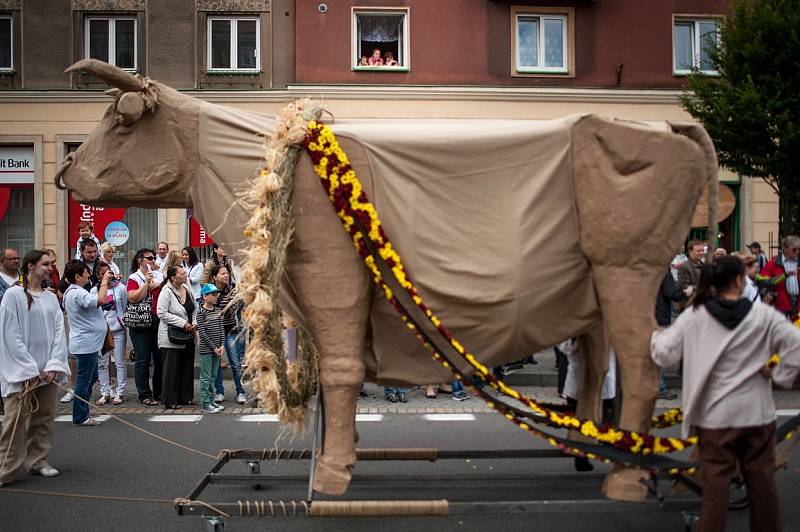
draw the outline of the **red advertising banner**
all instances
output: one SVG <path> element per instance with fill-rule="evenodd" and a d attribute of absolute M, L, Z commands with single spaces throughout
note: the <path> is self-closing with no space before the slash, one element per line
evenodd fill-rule
<path fill-rule="evenodd" d="M 91 223 L 94 228 L 94 233 L 101 242 L 105 240 L 105 230 L 110 223 L 124 220 L 126 208 L 111 208 L 95 207 L 78 203 L 70 193 L 68 204 L 69 234 L 69 246 L 72 247 L 79 237 L 78 225 L 82 220 Z"/>
<path fill-rule="evenodd" d="M 197 220 L 194 216 L 190 216 L 190 225 L 189 229 L 190 237 L 190 247 L 206 247 L 213 244 L 213 240 L 202 225 Z"/>

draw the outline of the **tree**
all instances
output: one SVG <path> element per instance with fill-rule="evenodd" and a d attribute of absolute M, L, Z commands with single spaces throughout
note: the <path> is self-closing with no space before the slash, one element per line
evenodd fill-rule
<path fill-rule="evenodd" d="M 779 231 L 781 235 L 800 234 L 800 0 L 734 0 L 730 18 L 721 23 L 718 38 L 719 47 L 713 46 L 709 56 L 719 75 L 707 75 L 696 70 L 690 75 L 687 89 L 682 98 L 683 107 L 704 125 L 715 143 L 721 165 L 739 174 L 763 178 L 779 195 Z"/>

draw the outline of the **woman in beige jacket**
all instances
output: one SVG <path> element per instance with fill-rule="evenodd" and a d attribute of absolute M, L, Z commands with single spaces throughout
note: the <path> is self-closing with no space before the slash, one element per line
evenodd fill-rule
<path fill-rule="evenodd" d="M 800 371 L 800 331 L 772 307 L 740 297 L 745 281 L 745 266 L 738 257 L 724 256 L 704 266 L 693 304 L 667 329 L 656 331 L 651 340 L 651 357 L 659 367 L 671 367 L 683 359 L 683 437 L 693 434 L 699 435 L 698 449 L 703 478 L 703 497 L 699 531 L 725 531 L 729 486 L 738 462 L 744 477 L 751 503 L 750 530 L 780 531 L 778 496 L 774 477 L 776 412 L 772 398 L 770 376 L 778 385 L 789 386 Z M 767 365 L 773 352 L 781 355 L 781 362 L 772 372 Z"/>

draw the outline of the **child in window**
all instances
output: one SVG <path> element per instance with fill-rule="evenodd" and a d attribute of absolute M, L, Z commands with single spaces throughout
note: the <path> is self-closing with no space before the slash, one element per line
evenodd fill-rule
<path fill-rule="evenodd" d="M 381 55 L 381 50 L 377 48 L 373 50 L 372 54 L 368 60 L 368 66 L 383 66 L 384 62 Z"/>
<path fill-rule="evenodd" d="M 394 59 L 393 54 L 391 51 L 387 51 L 384 57 L 384 65 L 387 66 L 399 66 L 399 63 Z"/>
<path fill-rule="evenodd" d="M 369 64 L 366 56 L 361 56 L 361 58 L 358 66 L 369 66 Z"/>

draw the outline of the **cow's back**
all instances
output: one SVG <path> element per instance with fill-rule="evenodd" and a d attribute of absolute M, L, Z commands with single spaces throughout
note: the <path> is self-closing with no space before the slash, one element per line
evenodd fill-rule
<path fill-rule="evenodd" d="M 460 341 L 482 360 L 491 364 L 518 359 L 585 329 L 600 317 L 588 265 L 581 253 L 572 191 L 570 133 L 575 117 L 556 121 L 416 120 L 339 122 L 332 127 L 350 155 L 388 235 L 424 299 Z M 404 325 L 379 291 L 374 292 L 371 315 L 372 347 L 367 356 L 370 376 L 381 381 L 438 382 L 448 377 Z M 298 168 L 299 175 L 313 171 L 306 160 Z M 308 178 L 298 175 L 298 183 Z"/>

